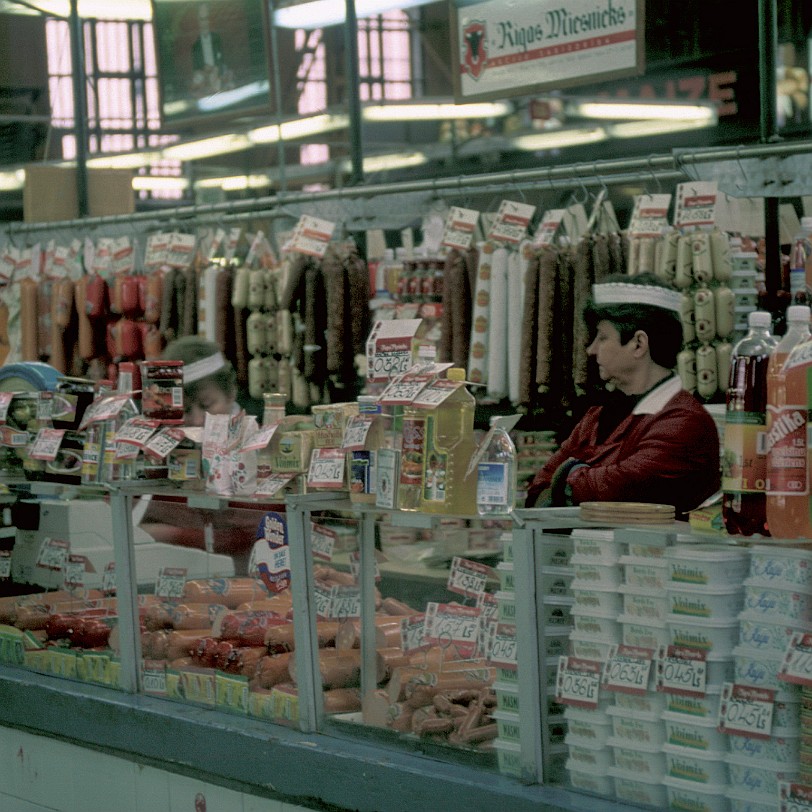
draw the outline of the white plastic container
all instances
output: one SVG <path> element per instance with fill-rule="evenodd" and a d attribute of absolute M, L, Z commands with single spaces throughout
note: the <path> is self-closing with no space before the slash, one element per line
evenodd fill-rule
<path fill-rule="evenodd" d="M 608 748 L 591 742 L 587 743 L 575 737 L 568 733 L 565 739 L 569 754 L 569 763 L 578 770 L 593 771 L 605 773 L 612 764 L 612 754 Z"/>
<path fill-rule="evenodd" d="M 777 796 L 766 796 L 755 794 L 743 788 L 735 787 L 730 787 L 726 793 L 730 803 L 730 812 L 779 812 L 780 808 L 780 802 Z"/>
<path fill-rule="evenodd" d="M 519 700 L 518 687 L 517 683 L 510 683 L 502 680 L 498 680 L 493 685 L 496 696 L 497 705 L 497 709 L 517 714 L 520 712 L 519 705 Z"/>
<path fill-rule="evenodd" d="M 797 547 L 756 545 L 750 548 L 751 556 L 750 577 L 764 583 L 772 583 L 783 588 L 797 588 L 809 590 L 812 586 L 812 547 Z"/>
<path fill-rule="evenodd" d="M 666 618 L 666 626 L 668 630 L 668 641 L 672 644 L 701 650 L 719 656 L 730 656 L 738 643 L 739 627 L 737 618 L 717 620 L 676 616 L 672 614 Z"/>
<path fill-rule="evenodd" d="M 507 623 L 515 623 L 516 619 L 515 592 L 501 590 L 496 592 L 495 596 L 497 601 L 497 612 L 499 621 Z"/>
<path fill-rule="evenodd" d="M 589 612 L 573 611 L 572 618 L 574 630 L 581 634 L 603 639 L 609 642 L 619 643 L 621 639 L 622 629 L 617 620 L 617 614 L 602 614 Z"/>
<path fill-rule="evenodd" d="M 622 597 L 618 592 L 618 586 L 597 586 L 593 584 L 583 582 L 577 579 L 573 579 L 570 584 L 573 600 L 573 609 L 617 615 L 622 610 Z"/>
<path fill-rule="evenodd" d="M 568 725 L 568 734 L 575 742 L 598 747 L 604 747 L 612 732 L 612 724 L 611 719 L 605 711 L 576 708 L 567 706 L 564 715 Z"/>
<path fill-rule="evenodd" d="M 757 739 L 743 736 L 733 735 L 728 736 L 730 754 L 740 761 L 749 761 L 753 763 L 762 764 L 766 762 L 774 762 L 786 768 L 797 769 L 799 761 L 800 747 L 800 736 L 797 732 L 793 735 L 785 735 L 781 729 L 774 727 L 769 739 Z"/>
<path fill-rule="evenodd" d="M 551 596 L 544 596 L 542 604 L 542 621 L 545 627 L 549 629 L 558 628 L 571 628 L 571 613 L 572 599 L 568 597 Z"/>
<path fill-rule="evenodd" d="M 514 566 L 512 562 L 507 562 L 503 561 L 498 563 L 496 568 L 500 580 L 501 590 L 505 592 L 515 592 L 514 573 Z"/>
<path fill-rule="evenodd" d="M 666 767 L 665 756 L 661 750 L 648 747 L 633 747 L 625 740 L 613 736 L 608 739 L 608 744 L 613 756 L 614 766 L 631 774 L 639 775 L 648 779 L 660 781 L 665 774 Z"/>
<path fill-rule="evenodd" d="M 664 589 L 668 574 L 668 564 L 664 557 L 660 558 L 650 558 L 627 555 L 620 558 L 620 562 L 624 571 L 624 583 L 628 585 L 657 589 Z"/>
<path fill-rule="evenodd" d="M 721 751 L 701 751 L 669 744 L 664 744 L 663 749 L 666 761 L 666 773 L 668 777 L 681 779 L 701 784 L 728 784 L 728 766 L 725 760 L 726 753 Z"/>
<path fill-rule="evenodd" d="M 677 585 L 669 583 L 666 587 L 669 613 L 676 616 L 709 619 L 734 619 L 742 608 L 744 593 L 741 586 L 703 586 Z"/>
<path fill-rule="evenodd" d="M 521 755 L 521 748 L 517 743 L 497 738 L 493 743 L 497 753 L 497 759 L 499 772 L 503 774 L 519 778 L 522 776 Z"/>
<path fill-rule="evenodd" d="M 673 812 L 730 812 L 730 806 L 726 796 L 727 784 L 699 784 L 666 776 L 663 781 L 667 791 L 668 801 L 668 808 Z"/>
<path fill-rule="evenodd" d="M 666 694 L 665 710 L 672 715 L 688 720 L 692 719 L 699 720 L 711 720 L 715 722 L 718 718 L 719 707 L 721 694 L 721 684 L 706 687 L 706 693 L 704 697 L 697 697 L 670 693 Z"/>
<path fill-rule="evenodd" d="M 666 711 L 662 714 L 665 730 L 665 743 L 670 745 L 702 752 L 713 752 L 726 753 L 728 749 L 727 734 L 721 733 L 717 728 L 717 719 L 686 719 L 682 714 L 673 714 Z"/>
<path fill-rule="evenodd" d="M 796 781 L 798 774 L 798 769 L 777 762 L 763 761 L 754 762 L 751 758 L 729 753 L 726 758 L 728 765 L 731 786 L 746 790 L 752 794 L 778 797 L 779 781 Z"/>
<path fill-rule="evenodd" d="M 691 545 L 676 545 L 667 549 L 665 555 L 668 566 L 668 585 L 685 584 L 698 586 L 709 585 L 727 587 L 740 585 L 745 577 L 749 568 L 749 560 L 747 551 L 725 545 L 700 543 Z"/>
<path fill-rule="evenodd" d="M 736 683 L 775 690 L 777 699 L 784 701 L 797 701 L 801 692 L 800 686 L 791 684 L 778 679 L 778 674 L 780 670 L 783 658 L 772 652 L 762 651 L 739 645 L 733 649 L 734 665 L 734 679 Z"/>
<path fill-rule="evenodd" d="M 659 749 L 665 741 L 665 728 L 659 715 L 634 712 L 630 712 L 616 706 L 610 706 L 606 711 L 612 719 L 613 737 L 633 747 L 655 749 Z"/>
<path fill-rule="evenodd" d="M 571 535 L 573 555 L 599 563 L 612 564 L 616 563 L 622 553 L 623 544 L 615 540 L 615 531 L 587 528 L 574 529 Z"/>
<path fill-rule="evenodd" d="M 498 738 L 520 744 L 519 723 L 519 714 L 501 710 L 494 710 L 491 715 L 496 720 L 497 724 Z"/>
<path fill-rule="evenodd" d="M 659 622 L 663 622 L 669 610 L 668 599 L 661 589 L 657 589 L 626 584 L 620 584 L 619 591 L 622 597 L 622 613 L 630 617 L 647 619 Z"/>
<path fill-rule="evenodd" d="M 569 774 L 570 782 L 573 787 L 584 792 L 604 796 L 613 796 L 614 790 L 614 781 L 608 774 L 608 770 L 604 772 L 589 771 L 580 769 L 578 764 L 568 760 L 565 766 Z"/>
<path fill-rule="evenodd" d="M 542 586 L 542 594 L 552 596 L 570 596 L 571 592 L 571 586 L 574 576 L 571 568 L 565 567 L 548 567 L 545 571 L 543 580 L 539 582 Z"/>
<path fill-rule="evenodd" d="M 608 658 L 610 650 L 615 643 L 579 633 L 573 630 L 569 638 L 569 653 L 573 656 L 585 659 L 594 660 L 605 662 Z"/>
<path fill-rule="evenodd" d="M 796 631 L 812 632 L 812 624 L 790 624 L 783 622 L 775 622 L 764 618 L 762 614 L 746 611 L 739 614 L 739 643 L 750 648 L 772 653 L 783 657 L 792 636 Z"/>
<path fill-rule="evenodd" d="M 614 692 L 614 706 L 625 711 L 629 711 L 637 713 L 652 714 L 659 716 L 666 707 L 666 694 L 653 691 L 648 691 L 644 694 L 635 694 L 623 692 Z"/>
<path fill-rule="evenodd" d="M 547 657 L 556 657 L 566 655 L 569 650 L 569 628 L 562 628 L 560 629 L 554 629 L 545 633 L 542 639 L 542 644 Z"/>
<path fill-rule="evenodd" d="M 622 579 L 622 570 L 616 563 L 602 563 L 594 558 L 573 553 L 570 559 L 570 563 L 576 580 L 586 585 L 608 587 L 617 587 Z"/>
<path fill-rule="evenodd" d="M 648 544 L 642 539 L 637 541 L 628 541 L 626 545 L 626 555 L 636 558 L 651 559 L 663 559 L 667 547 L 663 544 Z"/>
<path fill-rule="evenodd" d="M 767 619 L 789 623 L 808 622 L 812 614 L 812 593 L 801 591 L 795 587 L 787 589 L 781 588 L 770 582 L 766 583 L 754 578 L 749 578 L 744 582 L 745 590 L 743 610 L 751 614 L 760 615 Z"/>
<path fill-rule="evenodd" d="M 561 536 L 549 534 L 543 534 L 542 538 L 542 542 L 539 547 L 539 563 L 543 570 L 547 567 L 551 566 L 555 567 L 568 566 L 573 548 L 571 536 Z"/>
<path fill-rule="evenodd" d="M 669 642 L 669 634 L 665 623 L 642 618 L 637 618 L 622 614 L 617 617 L 623 628 L 622 635 L 622 642 L 626 645 L 654 649 Z"/>
<path fill-rule="evenodd" d="M 614 778 L 615 795 L 618 800 L 627 803 L 661 809 L 665 808 L 667 803 L 667 795 L 665 786 L 658 780 L 649 780 L 637 773 L 630 773 L 617 767 L 611 767 L 608 774 Z"/>

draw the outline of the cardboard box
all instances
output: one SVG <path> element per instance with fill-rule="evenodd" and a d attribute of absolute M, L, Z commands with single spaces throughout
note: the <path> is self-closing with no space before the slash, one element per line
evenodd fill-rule
<path fill-rule="evenodd" d="M 278 473 L 302 473 L 307 472 L 309 466 L 311 453 L 313 449 L 314 431 L 303 430 L 284 432 L 277 441 L 276 437 L 271 445 L 270 466 L 272 471 Z"/>
<path fill-rule="evenodd" d="M 29 222 L 51 222 L 79 218 L 76 168 L 39 164 L 29 164 L 25 166 L 26 178 L 23 194 L 24 221 Z M 130 214 L 135 211 L 135 198 L 132 186 L 133 171 L 114 169 L 88 169 L 88 216 Z"/>
<path fill-rule="evenodd" d="M 314 448 L 337 448 L 341 447 L 346 424 L 349 417 L 359 414 L 358 402 L 347 402 L 323 405 L 315 405 L 311 408 L 312 418 L 315 427 Z"/>

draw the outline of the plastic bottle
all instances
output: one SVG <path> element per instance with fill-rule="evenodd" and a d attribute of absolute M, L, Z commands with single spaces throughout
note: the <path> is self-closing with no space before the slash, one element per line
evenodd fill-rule
<path fill-rule="evenodd" d="M 81 482 L 86 484 L 98 482 L 100 473 L 103 450 L 104 432 L 104 425 L 99 422 L 92 422 L 85 430 L 85 437 L 83 447 Z M 97 382 L 96 389 L 96 400 L 107 396 L 112 392 L 113 384 L 112 380 L 104 379 Z"/>
<path fill-rule="evenodd" d="M 805 368 L 797 355 L 789 365 L 791 353 L 810 340 L 810 310 L 809 306 L 795 305 L 787 309 L 787 331 L 772 354 L 768 366 L 767 390 L 768 394 L 766 448 L 767 455 L 766 498 L 767 521 L 770 534 L 776 538 L 798 538 L 809 523 L 809 490 L 806 464 L 801 467 L 798 463 L 799 452 L 792 449 L 802 449 L 806 459 L 806 415 L 808 410 L 805 377 Z M 794 368 L 792 380 L 788 379 L 788 372 Z"/>
<path fill-rule="evenodd" d="M 119 366 L 116 391 L 118 395 L 126 395 L 130 396 L 116 416 L 104 423 L 102 464 L 99 474 L 99 479 L 103 482 L 119 480 L 127 480 L 135 478 L 135 465 L 131 460 L 123 461 L 116 461 L 116 436 L 118 431 L 129 418 L 139 415 L 140 411 L 133 395 L 135 382 L 136 366 L 133 362 L 121 362 Z"/>
<path fill-rule="evenodd" d="M 436 407 L 427 411 L 425 429 L 425 442 L 422 491 L 419 508 L 424 512 L 463 515 L 476 515 L 476 476 L 467 474 L 469 464 L 476 449 L 473 437 L 474 415 L 476 400 L 464 385 L 465 369 L 453 367 L 446 372 L 446 379 L 455 387 L 453 392 Z"/>
<path fill-rule="evenodd" d="M 286 415 L 286 408 L 287 396 L 282 393 L 263 393 L 263 410 L 262 423 L 263 427 L 281 421 Z"/>
<path fill-rule="evenodd" d="M 789 273 L 789 286 L 793 304 L 807 304 L 809 300 L 809 294 L 812 287 L 812 279 L 807 278 L 808 274 L 812 277 L 812 263 L 809 259 L 812 255 L 812 217 L 803 217 L 801 221 L 801 231 L 794 237 L 790 254 Z"/>
<path fill-rule="evenodd" d="M 401 431 L 400 438 L 400 474 L 397 493 L 397 509 L 415 511 L 420 509 L 426 433 L 426 414 L 424 410 L 409 406 L 404 406 L 402 415 L 398 420 Z"/>
<path fill-rule="evenodd" d="M 477 478 L 477 510 L 480 516 L 508 515 L 515 506 L 516 496 L 517 458 L 515 446 L 508 432 L 496 422 L 496 418 L 492 418 L 490 431 L 483 442 L 486 444 L 478 463 Z"/>
<path fill-rule="evenodd" d="M 733 347 L 726 403 L 726 416 L 723 458 L 722 462 L 723 518 L 727 532 L 736 535 L 769 535 L 766 520 L 766 460 L 763 439 L 766 429 L 767 389 L 767 369 L 771 353 L 775 350 L 778 340 L 770 333 L 771 315 L 763 311 L 753 311 L 748 316 L 749 332 Z"/>

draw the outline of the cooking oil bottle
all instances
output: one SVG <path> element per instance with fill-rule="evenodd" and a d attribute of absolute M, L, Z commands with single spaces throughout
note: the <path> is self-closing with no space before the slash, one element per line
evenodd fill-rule
<path fill-rule="evenodd" d="M 437 405 L 425 409 L 425 442 L 423 458 L 423 471 L 420 510 L 431 513 L 463 515 L 475 515 L 477 511 L 476 497 L 477 491 L 476 472 L 468 476 L 468 466 L 476 448 L 473 435 L 475 400 L 464 384 L 465 372 L 462 368 L 449 368 L 445 379 L 438 380 L 430 387 L 436 394 Z"/>

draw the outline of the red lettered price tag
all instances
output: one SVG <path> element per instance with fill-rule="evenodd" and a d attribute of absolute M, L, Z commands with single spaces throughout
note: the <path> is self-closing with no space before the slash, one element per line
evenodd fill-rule
<path fill-rule="evenodd" d="M 489 593 L 484 592 L 477 597 L 477 607 L 479 608 L 483 623 L 496 618 L 498 611 L 498 602 L 495 596 Z"/>
<path fill-rule="evenodd" d="M 84 585 L 85 575 L 89 562 L 85 555 L 69 554 L 66 559 L 63 570 L 63 586 L 66 590 L 81 589 Z"/>
<path fill-rule="evenodd" d="M 342 441 L 342 448 L 346 451 L 359 450 L 364 450 L 366 445 L 367 436 L 374 421 L 374 415 L 354 415 L 348 421 L 345 428 Z"/>
<path fill-rule="evenodd" d="M 550 245 L 559 229 L 565 213 L 565 209 L 554 209 L 545 212 L 539 225 L 533 237 L 533 242 L 534 246 L 539 247 Z"/>
<path fill-rule="evenodd" d="M 36 561 L 35 566 L 54 571 L 59 571 L 63 570 L 69 553 L 70 547 L 69 542 L 59 539 L 46 537 L 41 544 Z"/>
<path fill-rule="evenodd" d="M 642 695 L 646 694 L 652 664 L 653 650 L 623 645 L 617 645 L 611 650 L 603 672 L 602 684 L 605 689 L 618 692 Z"/>
<path fill-rule="evenodd" d="M 448 590 L 468 598 L 478 599 L 480 595 L 484 593 L 488 576 L 491 572 L 490 568 L 478 562 L 455 556 L 452 560 L 447 586 Z"/>
<path fill-rule="evenodd" d="M 325 620 L 331 618 L 332 590 L 316 585 L 314 589 L 314 600 L 316 611 L 318 617 Z"/>
<path fill-rule="evenodd" d="M 490 641 L 490 648 L 489 661 L 495 665 L 512 670 L 517 670 L 517 652 L 516 629 L 515 625 L 505 624 L 496 624 L 495 632 Z"/>
<path fill-rule="evenodd" d="M 677 201 L 675 217 L 675 225 L 681 228 L 692 227 L 705 227 L 712 226 L 715 221 L 715 211 L 717 196 L 717 183 L 713 181 L 700 182 L 692 181 L 677 185 Z"/>
<path fill-rule="evenodd" d="M 155 594 L 160 597 L 170 600 L 178 600 L 182 598 L 185 584 L 187 571 L 186 568 L 165 567 L 160 569 L 159 573 L 155 586 Z"/>
<path fill-rule="evenodd" d="M 41 428 L 38 432 L 34 441 L 29 451 L 29 456 L 33 459 L 47 461 L 51 461 L 55 460 L 62 442 L 65 433 L 64 429 Z"/>
<path fill-rule="evenodd" d="M 676 646 L 661 646 L 657 655 L 656 678 L 656 688 L 659 692 L 701 697 L 704 697 L 706 692 L 706 677 L 707 673 L 706 652 L 700 650 Z"/>
<path fill-rule="evenodd" d="M 501 204 L 489 235 L 489 239 L 510 244 L 518 244 L 526 236 L 528 226 L 535 212 L 535 207 L 529 204 L 503 200 Z"/>
<path fill-rule="evenodd" d="M 425 614 L 405 616 L 401 619 L 401 647 L 404 652 L 412 652 L 428 650 L 431 646 L 425 639 Z"/>
<path fill-rule="evenodd" d="M 426 641 L 434 645 L 438 645 L 443 648 L 453 645 L 462 658 L 471 658 L 476 651 L 481 620 L 479 610 L 474 607 L 468 607 L 455 604 L 440 604 L 431 602 L 427 605 L 426 616 Z"/>
<path fill-rule="evenodd" d="M 116 433 L 116 444 L 123 443 L 134 446 L 138 449 L 142 449 L 146 443 L 160 427 L 160 421 L 139 417 L 132 417 L 126 421 Z"/>
<path fill-rule="evenodd" d="M 160 460 L 164 459 L 185 439 L 185 435 L 182 429 L 178 427 L 168 427 L 163 429 L 151 437 L 146 443 L 144 447 L 145 451 L 151 456 Z"/>
<path fill-rule="evenodd" d="M 334 548 L 337 538 L 337 533 L 332 529 L 316 523 L 312 521 L 311 526 L 311 542 L 313 558 L 328 562 L 332 560 Z"/>
<path fill-rule="evenodd" d="M 272 473 L 264 477 L 257 477 L 257 482 L 255 495 L 272 497 L 276 495 L 294 479 L 296 475 L 293 474 Z"/>
<path fill-rule="evenodd" d="M 718 728 L 721 732 L 760 739 L 770 738 L 774 705 L 775 690 L 759 688 L 725 682 L 722 687 L 719 710 Z"/>
<path fill-rule="evenodd" d="M 451 207 L 446 219 L 444 232 L 441 244 L 447 247 L 465 250 L 470 248 L 474 238 L 474 234 L 479 217 L 479 211 L 458 207 Z"/>
<path fill-rule="evenodd" d="M 308 471 L 307 484 L 313 488 L 321 488 L 337 490 L 343 488 L 345 483 L 345 470 L 346 454 L 342 449 L 330 448 L 318 448 L 313 450 Z"/>
<path fill-rule="evenodd" d="M 142 685 L 145 693 L 158 696 L 167 696 L 166 662 L 162 660 L 143 659 L 142 664 Z"/>
<path fill-rule="evenodd" d="M 599 661 L 587 660 L 573 657 L 561 656 L 559 660 L 556 682 L 556 701 L 562 704 L 583 708 L 596 709 L 599 702 L 599 693 L 603 663 Z"/>
<path fill-rule="evenodd" d="M 800 632 L 795 632 L 792 636 L 789 643 L 777 678 L 790 683 L 808 686 L 812 686 L 812 634 L 807 634 Z"/>
<path fill-rule="evenodd" d="M 786 782 L 779 782 L 780 812 L 812 812 L 812 786 Z"/>
<path fill-rule="evenodd" d="M 246 452 L 252 450 L 261 450 L 265 448 L 274 436 L 280 424 L 279 422 L 275 422 L 263 427 L 253 435 L 250 438 L 240 449 L 241 452 Z"/>
<path fill-rule="evenodd" d="M 335 619 L 355 618 L 360 617 L 361 599 L 360 589 L 356 587 L 335 585 L 331 588 L 330 618 Z"/>

